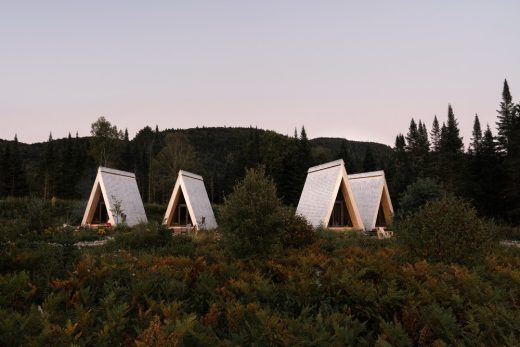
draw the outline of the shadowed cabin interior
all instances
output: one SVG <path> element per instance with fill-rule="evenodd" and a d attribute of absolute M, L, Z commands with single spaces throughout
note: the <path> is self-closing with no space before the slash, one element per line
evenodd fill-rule
<path fill-rule="evenodd" d="M 91 223 L 93 225 L 99 225 L 106 224 L 109 220 L 108 212 L 105 203 L 103 199 L 99 199 L 94 212 Z"/>
<path fill-rule="evenodd" d="M 339 228 L 343 227 L 347 228 L 353 226 L 347 206 L 341 189 L 339 189 L 334 205 L 330 219 L 328 227 L 334 227 Z"/>
<path fill-rule="evenodd" d="M 193 224 L 182 190 L 179 197 L 179 200 L 174 212 L 173 217 L 168 225 L 168 226 L 173 227 L 185 227 L 188 225 L 193 225 Z"/>
<path fill-rule="evenodd" d="M 382 203 L 379 206 L 378 212 L 376 220 L 376 227 L 384 227 L 386 228 L 388 226 L 387 219 L 385 216 L 385 215 Z"/>

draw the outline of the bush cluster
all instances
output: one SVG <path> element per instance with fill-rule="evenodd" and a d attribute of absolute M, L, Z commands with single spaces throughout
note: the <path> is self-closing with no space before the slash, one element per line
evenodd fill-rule
<path fill-rule="evenodd" d="M 234 187 L 233 191 L 226 199 L 220 210 L 219 230 L 222 235 L 222 246 L 235 257 L 244 258 L 255 256 L 265 257 L 278 250 L 281 245 L 281 237 L 284 231 L 284 221 L 282 204 L 277 196 L 276 187 L 273 181 L 266 177 L 263 169 L 251 169 L 246 172 L 245 178 Z"/>
<path fill-rule="evenodd" d="M 428 202 L 448 196 L 449 194 L 444 188 L 431 178 L 419 178 L 417 181 L 407 187 L 406 191 L 402 194 L 399 200 L 399 213 L 398 217 L 404 217 L 413 213 Z"/>
<path fill-rule="evenodd" d="M 397 225 L 398 239 L 402 242 L 405 253 L 413 259 L 424 259 L 435 262 L 456 263 L 471 265 L 481 263 L 484 257 L 491 249 L 495 242 L 496 233 L 493 225 L 478 218 L 476 211 L 470 204 L 458 198 L 452 197 L 448 197 L 428 203 L 412 215 L 407 217 Z"/>

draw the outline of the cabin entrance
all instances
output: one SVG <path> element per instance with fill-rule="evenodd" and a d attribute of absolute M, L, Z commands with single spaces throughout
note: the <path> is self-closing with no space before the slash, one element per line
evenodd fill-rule
<path fill-rule="evenodd" d="M 386 220 L 382 204 L 380 204 L 376 220 L 376 227 L 386 227 L 388 226 Z"/>
<path fill-rule="evenodd" d="M 108 211 L 105 204 L 105 203 L 101 196 L 96 206 L 92 220 L 90 224 L 98 225 L 102 225 L 107 224 L 109 220 Z"/>
<path fill-rule="evenodd" d="M 348 228 L 353 226 L 350 216 L 349 212 L 346 205 L 344 195 L 343 197 L 342 189 L 339 189 L 338 194 L 336 198 L 332 212 L 329 223 L 329 227 L 343 228 Z"/>
<path fill-rule="evenodd" d="M 182 190 L 176 207 L 174 213 L 170 226 L 181 226 L 183 227 L 189 224 L 189 225 L 193 225 L 186 202 L 183 195 Z"/>

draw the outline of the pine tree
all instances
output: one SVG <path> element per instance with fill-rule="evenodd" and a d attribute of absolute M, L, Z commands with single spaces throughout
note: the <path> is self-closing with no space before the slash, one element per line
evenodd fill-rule
<path fill-rule="evenodd" d="M 390 190 L 396 195 L 400 195 L 406 188 L 411 182 L 411 177 L 409 163 L 408 159 L 408 155 L 405 148 L 406 146 L 406 141 L 404 135 L 398 134 L 395 140 L 395 145 L 393 149 L 393 165 L 391 177 L 389 184 L 390 184 Z"/>
<path fill-rule="evenodd" d="M 410 159 L 409 166 L 410 172 L 408 173 L 414 177 L 424 177 L 429 147 L 428 133 L 425 125 L 420 119 L 418 125 L 412 117 L 406 139 L 406 152 Z"/>
<path fill-rule="evenodd" d="M 305 174 L 307 170 L 311 163 L 311 153 L 310 144 L 307 136 L 306 131 L 304 126 L 302 126 L 300 134 L 299 147 L 299 158 L 301 165 L 302 170 L 303 168 L 303 170 Z"/>
<path fill-rule="evenodd" d="M 408 133 L 406 136 L 406 150 L 410 153 L 414 153 L 417 151 L 417 147 L 419 140 L 419 134 L 418 130 L 417 125 L 414 119 L 412 117 L 410 124 Z"/>
<path fill-rule="evenodd" d="M 462 153 L 464 150 L 463 140 L 460 136 L 460 131 L 458 125 L 458 123 L 456 119 L 451 105 L 449 105 L 448 112 L 448 117 L 447 124 L 443 126 L 441 132 L 440 147 L 440 151 L 444 153 L 450 153 L 454 154 L 458 153 Z"/>
<path fill-rule="evenodd" d="M 498 114 L 496 123 L 498 131 L 497 139 L 500 152 L 507 155 L 510 149 L 509 148 L 510 143 L 515 120 L 515 110 L 507 80 L 504 80 L 502 95 L 502 101 L 500 104 L 500 108 L 501 109 L 497 110 Z"/>
<path fill-rule="evenodd" d="M 487 155 L 495 155 L 496 153 L 496 143 L 489 125 L 488 123 L 483 135 L 481 144 L 482 154 Z"/>
<path fill-rule="evenodd" d="M 132 145 L 129 139 L 128 129 L 125 129 L 123 141 L 123 149 L 121 155 L 121 165 L 120 165 L 124 170 L 134 172 L 135 170 L 134 158 L 133 154 Z"/>
<path fill-rule="evenodd" d="M 434 119 L 432 125 L 432 129 L 430 134 L 432 149 L 434 152 L 438 152 L 440 147 L 440 141 L 441 131 L 440 129 L 438 120 L 436 116 L 434 116 Z"/>
<path fill-rule="evenodd" d="M 478 115 L 475 115 L 471 141 L 469 149 L 470 154 L 477 154 L 481 151 L 482 143 L 483 140 L 481 127 Z"/>
<path fill-rule="evenodd" d="M 444 182 L 447 188 L 452 191 L 462 194 L 464 190 L 464 170 L 465 166 L 463 153 L 464 151 L 464 147 L 457 121 L 452 108 L 449 104 L 448 111 L 448 117 L 447 124 L 443 124 L 441 131 L 438 170 L 439 179 Z"/>
<path fill-rule="evenodd" d="M 471 195 L 475 205 L 480 214 L 487 216 L 494 216 L 503 215 L 504 209 L 504 195 L 500 192 L 504 191 L 504 186 L 505 178 L 504 174 L 497 151 L 496 141 L 488 124 L 482 136 L 480 143 L 480 147 L 478 151 L 473 150 L 474 155 L 472 156 L 471 175 L 470 177 L 473 188 Z"/>
<path fill-rule="evenodd" d="M 425 157 L 428 153 L 430 149 L 430 143 L 428 137 L 428 132 L 426 128 L 426 124 L 419 121 L 418 132 L 418 140 L 417 144 L 418 150 L 421 156 L 425 159 Z"/>

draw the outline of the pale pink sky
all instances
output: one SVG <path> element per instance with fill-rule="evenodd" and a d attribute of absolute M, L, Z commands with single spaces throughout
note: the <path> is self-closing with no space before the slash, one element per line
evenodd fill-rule
<path fill-rule="evenodd" d="M 158 124 L 161 129 L 203 126 L 256 126 L 292 135 L 295 126 L 305 125 L 310 137 L 330 136 L 392 144 L 397 133 L 406 131 L 411 117 L 426 119 L 429 130 L 434 113 L 442 121 L 446 116 L 448 102 L 452 103 L 466 143 L 470 135 L 474 114 L 478 113 L 483 123 L 494 125 L 503 79 L 509 80 L 515 102 L 520 98 L 520 28 L 519 24 L 520 1 L 330 1 L 326 0 L 206 1 L 25 1 L 2 3 L 0 16 L 0 138 L 11 139 L 16 132 L 22 142 L 44 141 L 51 130 L 55 138 L 79 131 L 80 136 L 89 135 L 90 123 L 102 115 L 121 128 L 127 127 L 132 135 L 143 126 Z"/>

